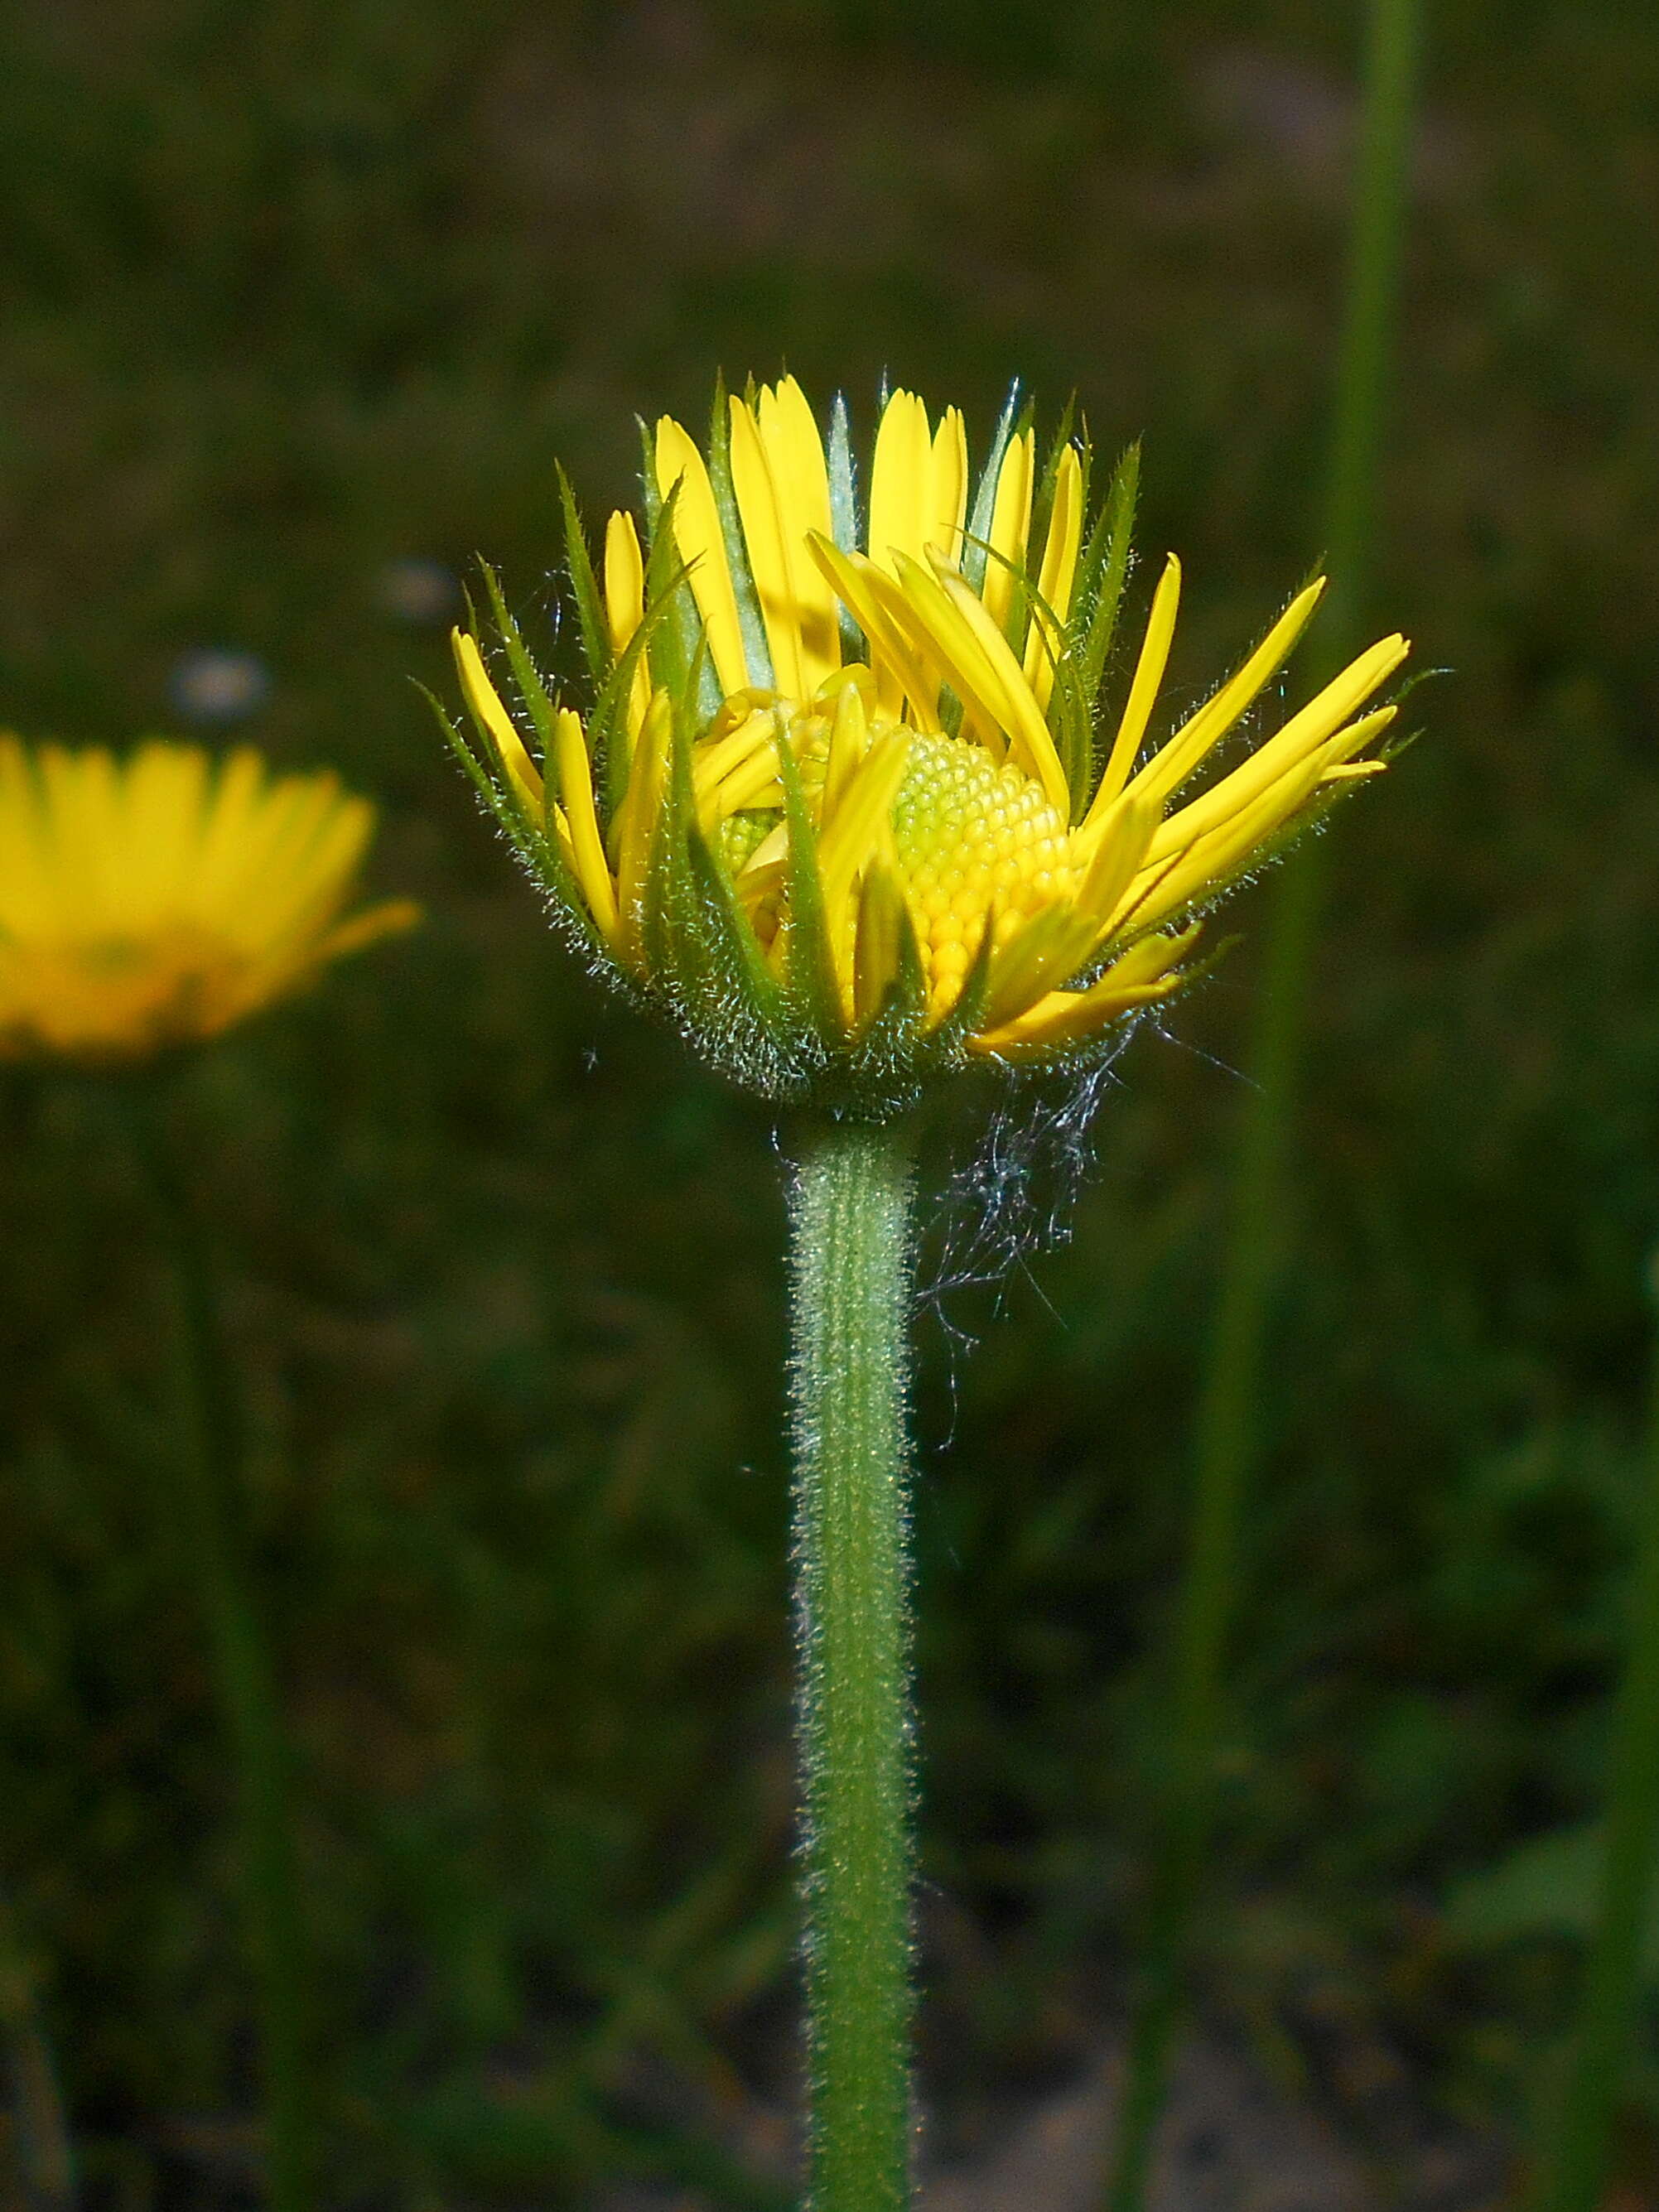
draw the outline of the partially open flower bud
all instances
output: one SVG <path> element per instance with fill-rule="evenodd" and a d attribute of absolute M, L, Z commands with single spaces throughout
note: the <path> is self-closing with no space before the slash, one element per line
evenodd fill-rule
<path fill-rule="evenodd" d="M 930 1081 L 978 1056 L 1045 1067 L 1099 1054 L 1126 1018 L 1179 987 L 1206 908 L 1343 786 L 1382 765 L 1367 754 L 1395 713 L 1366 705 L 1407 653 L 1397 635 L 1373 647 L 1224 775 L 1192 785 L 1292 652 L 1323 586 L 1301 591 L 1235 674 L 1170 730 L 1157 713 L 1182 579 L 1170 556 L 1115 722 L 1103 722 L 1099 702 L 1127 566 L 1136 464 L 1129 455 L 1091 519 L 1088 442 L 1064 430 L 1041 468 L 1030 424 L 1006 415 L 972 495 L 962 416 L 896 392 L 883 410 L 860 521 L 844 409 L 836 405 L 827 442 L 795 382 L 718 400 L 706 454 L 667 417 L 647 442 L 645 544 L 625 512 L 611 515 L 597 571 L 565 489 L 570 568 L 593 691 L 581 713 L 555 697 L 489 578 L 516 710 L 509 713 L 476 635 L 455 633 L 456 658 L 474 738 L 451 734 L 523 857 L 594 960 L 666 1014 L 708 1060 L 762 1094 L 880 1117 L 905 1109 Z"/>

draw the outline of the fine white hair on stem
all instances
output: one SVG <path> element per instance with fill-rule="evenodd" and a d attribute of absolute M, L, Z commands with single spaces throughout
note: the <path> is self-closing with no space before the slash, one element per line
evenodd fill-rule
<path fill-rule="evenodd" d="M 1045 1082 L 1006 1081 L 973 1148 L 950 1172 L 939 1212 L 934 1265 L 920 1288 L 919 1302 L 951 1328 L 944 1304 L 955 1292 L 984 1287 L 999 1291 L 1009 1275 L 1035 1256 L 1066 1243 L 1072 1236 L 1077 1198 L 1093 1160 L 1092 1125 L 1109 1092 L 1121 1086 L 1115 1064 L 1129 1039 L 1126 1027 L 1109 1057 L 1067 1079 Z"/>

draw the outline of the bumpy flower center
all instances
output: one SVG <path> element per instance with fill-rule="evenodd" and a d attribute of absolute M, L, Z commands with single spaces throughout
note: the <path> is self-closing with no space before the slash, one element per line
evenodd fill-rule
<path fill-rule="evenodd" d="M 982 744 L 967 738 L 905 730 L 908 748 L 903 775 L 875 850 L 894 870 L 906 891 L 934 1006 L 951 1002 L 979 948 L 988 915 L 999 945 L 1042 908 L 1073 896 L 1081 879 L 1069 825 L 1036 781 L 1012 763 L 998 763 Z M 809 806 L 820 815 L 830 748 L 830 718 L 817 706 L 792 716 L 787 728 Z M 773 804 L 732 812 L 720 825 L 726 857 L 739 878 L 752 857 L 763 864 L 775 851 L 780 829 Z M 765 935 L 775 926 L 783 890 L 775 872 L 755 915 Z M 894 726 L 878 721 L 869 731 L 872 744 Z M 736 701 L 726 710 L 726 721 L 734 723 L 743 708 Z"/>
<path fill-rule="evenodd" d="M 998 942 L 1042 907 L 1072 896 L 1079 879 L 1069 828 L 1036 781 L 1009 763 L 997 764 L 977 743 L 943 735 L 916 735 L 891 820 L 900 876 L 909 895 L 933 996 L 940 998 L 959 984 L 979 947 L 987 914 L 994 912 Z"/>

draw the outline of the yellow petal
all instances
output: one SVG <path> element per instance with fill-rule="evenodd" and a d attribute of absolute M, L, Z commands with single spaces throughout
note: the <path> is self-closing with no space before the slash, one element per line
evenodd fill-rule
<path fill-rule="evenodd" d="M 100 748 L 76 755 L 58 745 L 47 745 L 37 756 L 43 852 L 46 861 L 47 915 L 56 927 L 72 933 L 78 916 L 95 915 L 101 928 L 107 907 L 108 852 L 118 834 L 120 793 L 119 775 L 111 754 Z"/>
<path fill-rule="evenodd" d="M 1083 481 L 1080 459 L 1075 448 L 1068 445 L 1060 457 L 1056 473 L 1053 507 L 1037 586 L 1042 601 L 1061 628 L 1068 622 L 1083 526 Z M 1040 708 L 1046 711 L 1053 685 L 1054 665 L 1064 638 L 1048 635 L 1046 618 L 1042 610 L 1034 610 L 1024 654 L 1024 673 Z"/>
<path fill-rule="evenodd" d="M 1130 690 L 1109 760 L 1083 825 L 1085 830 L 1098 814 L 1117 799 L 1133 768 L 1166 668 L 1176 620 L 1182 580 L 1181 563 L 1171 552 L 1156 591 Z"/>
<path fill-rule="evenodd" d="M 1131 884 L 1144 866 L 1159 820 L 1156 806 L 1134 794 L 1127 793 L 1113 804 L 1101 820 L 1097 845 L 1074 898 L 1078 908 L 1092 918 L 1097 931 L 1103 935 Z"/>
<path fill-rule="evenodd" d="M 207 806 L 195 870 L 198 894 L 206 907 L 237 896 L 236 888 L 251 864 L 258 872 L 265 872 L 270 817 L 264 763 L 252 749 L 240 746 L 222 763 Z"/>
<path fill-rule="evenodd" d="M 280 837 L 266 851 L 262 870 L 245 872 L 238 902 L 211 918 L 219 928 L 250 947 L 272 945 L 286 938 L 309 938 L 335 909 L 372 836 L 375 811 L 367 801 L 344 796 L 336 777 L 326 775 L 285 780 L 272 789 L 270 801 L 274 808 L 292 788 L 292 802 L 284 811 Z"/>
<path fill-rule="evenodd" d="M 781 821 L 767 836 L 745 862 L 739 878 L 739 888 L 751 887 L 755 879 L 780 880 L 788 856 L 789 841 L 787 824 Z"/>
<path fill-rule="evenodd" d="M 634 752 L 628 787 L 617 817 L 618 859 L 617 875 L 617 947 L 623 957 L 637 968 L 642 961 L 641 914 L 644 888 L 659 813 L 673 724 L 672 706 L 666 690 L 654 692 Z"/>
<path fill-rule="evenodd" d="M 1194 902 L 1216 884 L 1225 882 L 1302 809 L 1322 780 L 1317 759 L 1284 775 L 1265 794 L 1190 847 L 1146 867 L 1134 881 L 1113 921 L 1114 927 L 1149 927 Z"/>
<path fill-rule="evenodd" d="M 633 517 L 623 510 L 611 515 L 606 530 L 604 561 L 607 626 L 612 653 L 619 659 L 640 627 L 644 617 L 644 563 Z M 650 699 L 651 679 L 645 653 L 637 661 L 630 689 L 626 722 L 630 736 L 635 736 Z"/>
<path fill-rule="evenodd" d="M 1011 718 L 1006 724 L 1012 754 L 1042 786 L 1051 805 L 1064 816 L 1069 816 L 1071 804 L 1069 787 L 1040 702 L 1024 679 L 1023 672 L 1000 629 L 990 619 L 978 597 L 955 574 L 941 574 L 938 581 L 976 642 L 998 684 Z"/>
<path fill-rule="evenodd" d="M 703 458 L 683 427 L 665 416 L 658 423 L 655 445 L 655 466 L 659 494 L 665 501 L 678 483 L 681 487 L 674 513 L 674 540 L 681 559 L 690 570 L 691 587 L 704 623 L 716 675 L 724 692 L 736 691 L 761 677 L 747 668 L 738 608 L 717 507 Z"/>
<path fill-rule="evenodd" d="M 1061 1046 L 1074 1045 L 1103 1032 L 1140 1006 L 1168 996 L 1177 978 L 1136 987 L 1114 987 L 1109 992 L 1097 985 L 1085 993 L 1051 992 L 1026 1012 L 995 1030 L 979 1032 L 967 1038 L 967 1049 L 976 1055 L 1015 1061 L 1046 1059 Z"/>
<path fill-rule="evenodd" d="M 774 723 L 764 744 L 740 765 L 731 769 L 711 796 L 710 811 L 717 820 L 739 811 L 782 805 L 783 792 L 776 752 L 775 718 L 767 718 Z"/>
<path fill-rule="evenodd" d="M 1287 658 L 1305 628 L 1326 586 L 1322 577 L 1298 594 L 1245 663 L 1179 730 L 1134 779 L 1135 787 L 1161 800 L 1184 781 L 1203 757 L 1238 720 Z"/>
<path fill-rule="evenodd" d="M 1069 814 L 1069 789 L 1047 725 L 1009 646 L 977 597 L 957 575 L 940 566 L 933 576 L 902 556 L 899 570 L 905 599 L 913 617 L 945 665 L 966 709 L 981 722 L 988 720 L 1007 736 L 1010 756 L 1042 785 L 1051 805 Z"/>
<path fill-rule="evenodd" d="M 897 556 L 901 574 L 897 580 L 878 571 L 869 580 L 914 659 L 927 670 L 933 690 L 945 683 L 956 692 L 963 708 L 962 734 L 980 742 L 999 763 L 1006 756 L 1014 710 L 993 667 L 980 649 L 975 635 L 939 581 L 902 553 Z"/>
<path fill-rule="evenodd" d="M 452 629 L 451 641 L 463 693 L 472 716 L 489 738 L 500 766 L 535 817 L 541 817 L 543 793 L 543 779 L 507 713 L 485 669 L 476 640 L 458 629 Z"/>
<path fill-rule="evenodd" d="M 818 842 L 819 868 L 826 907 L 833 923 L 849 893 L 858 870 L 871 858 L 903 780 L 913 733 L 900 726 L 883 731 L 847 782 L 834 818 L 821 833 Z"/>
<path fill-rule="evenodd" d="M 991 963 L 985 1013 L 986 1024 L 995 1030 L 1025 1010 L 1056 981 L 1076 971 L 1085 962 L 1096 939 L 1096 930 L 1067 903 L 1055 902 L 1026 920 L 995 953 Z"/>
<path fill-rule="evenodd" d="M 840 687 L 836 696 L 825 766 L 821 817 L 826 823 L 833 818 L 852 775 L 865 758 L 869 744 L 868 720 L 862 690 L 856 682 L 848 681 Z"/>
<path fill-rule="evenodd" d="M 1352 684 L 1334 694 L 1323 694 L 1290 721 L 1275 738 L 1255 751 L 1235 770 L 1162 824 L 1146 856 L 1150 866 L 1219 829 L 1318 753 L 1322 779 L 1393 721 L 1397 710 L 1391 706 L 1377 709 L 1333 735 L 1329 725 L 1353 702 Z"/>
<path fill-rule="evenodd" d="M 870 558 L 891 571 L 896 551 L 920 558 L 934 526 L 933 455 L 926 408 L 919 398 L 901 390 L 891 393 L 878 428 L 872 468 L 868 541 Z"/>
<path fill-rule="evenodd" d="M 152 743 L 140 746 L 128 761 L 118 783 L 112 778 L 105 787 L 107 811 L 99 831 L 96 865 L 103 894 L 130 927 L 154 926 L 171 908 L 177 912 L 181 885 L 200 897 L 195 881 L 211 793 L 208 758 L 199 747 Z"/>
<path fill-rule="evenodd" d="M 623 510 L 613 511 L 607 524 L 604 556 L 604 576 L 609 641 L 614 655 L 620 656 L 643 620 L 645 572 L 642 554 L 632 515 Z"/>
<path fill-rule="evenodd" d="M 30 757 L 16 738 L 8 735 L 0 739 L 0 941 L 7 935 L 27 935 L 43 926 L 51 904 L 51 879 L 40 815 L 40 790 Z"/>
<path fill-rule="evenodd" d="M 1091 961 L 1108 936 L 1108 921 L 1139 867 L 1156 822 L 1156 811 L 1138 799 L 1125 798 L 1114 807 L 1095 857 L 1074 897 L 1042 910 L 1012 937 L 993 963 L 986 1012 L 987 1025 L 999 1028 L 1027 1009 L 1054 986 Z"/>
<path fill-rule="evenodd" d="M 968 456 L 964 421 L 960 410 L 951 405 L 946 409 L 933 440 L 929 525 L 926 542 L 952 563 L 960 563 L 968 495 Z"/>
<path fill-rule="evenodd" d="M 841 665 L 839 626 L 835 594 L 808 553 L 806 541 L 814 531 L 833 539 L 834 532 L 827 466 L 822 439 L 811 409 L 796 380 L 786 377 L 775 388 L 762 388 L 758 405 L 759 434 L 769 463 L 786 540 L 790 549 L 800 640 L 804 690 L 809 696 Z"/>
<path fill-rule="evenodd" d="M 1165 996 L 1180 979 L 1170 973 L 1196 940 L 1198 924 L 1175 937 L 1145 939 L 1084 992 L 1053 991 L 1012 1020 L 979 1033 L 969 1040 L 969 1048 L 982 1054 L 1011 1058 L 1037 1057 L 1063 1044 L 1079 1042 L 1105 1029 L 1127 1012 Z"/>
<path fill-rule="evenodd" d="M 579 714 L 563 708 L 556 714 L 555 755 L 559 788 L 571 840 L 576 878 L 595 923 L 608 941 L 617 937 L 617 909 L 615 889 L 605 854 L 596 811 L 590 759 Z"/>
<path fill-rule="evenodd" d="M 906 897 L 893 871 L 878 860 L 868 868 L 860 889 L 854 947 L 852 1013 L 856 1024 L 863 1028 L 876 1018 L 898 976 L 906 915 Z"/>
<path fill-rule="evenodd" d="M 809 696 L 822 676 L 816 672 L 809 686 L 804 665 L 797 566 L 811 567 L 803 538 L 792 544 L 775 478 L 754 416 L 735 394 L 730 399 L 730 453 L 732 482 L 750 564 L 770 653 L 778 691 L 794 699 Z"/>
<path fill-rule="evenodd" d="M 989 535 L 982 599 L 993 620 L 1006 631 L 1017 574 L 1025 559 L 1034 487 L 1035 434 L 1029 430 L 1011 438 L 1000 470 Z"/>
<path fill-rule="evenodd" d="M 1110 988 L 1136 988 L 1161 980 L 1186 954 L 1202 933 L 1203 923 L 1194 921 L 1171 937 L 1152 935 L 1141 939 L 1104 972 L 1097 982 Z"/>
<path fill-rule="evenodd" d="M 896 615 L 903 597 L 893 577 L 863 556 L 842 554 L 830 540 L 815 532 L 809 543 L 812 555 L 864 633 L 869 647 L 879 712 L 887 719 L 898 719 L 908 698 L 915 726 L 926 733 L 939 730 L 937 681 L 933 679 Z"/>
<path fill-rule="evenodd" d="M 714 740 L 700 742 L 696 749 L 693 773 L 694 793 L 707 828 L 733 809 L 719 798 L 729 779 L 749 769 L 758 757 L 763 757 L 769 773 L 775 771 L 775 719 L 770 712 L 757 708 L 747 714 L 736 728 Z"/>

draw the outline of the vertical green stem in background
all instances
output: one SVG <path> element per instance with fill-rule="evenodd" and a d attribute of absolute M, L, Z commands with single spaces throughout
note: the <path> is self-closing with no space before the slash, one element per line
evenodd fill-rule
<path fill-rule="evenodd" d="M 911 1972 L 910 1698 L 907 1407 L 912 1273 L 910 1149 L 902 1133 L 850 1123 L 815 1123 L 795 1151 L 790 1195 L 793 1439 L 796 1467 L 795 1565 L 800 1661 L 799 1717 L 804 1791 L 805 1962 L 811 2095 L 808 2204 L 811 2212 L 896 2212 L 909 2203 Z"/>
<path fill-rule="evenodd" d="M 1287 1157 L 1323 878 L 1320 842 L 1310 840 L 1289 860 L 1273 889 L 1260 997 L 1247 1064 L 1249 1081 L 1214 1325 L 1197 1410 L 1192 1544 L 1175 1628 L 1166 1821 L 1153 1874 L 1108 2196 L 1110 2212 L 1134 2212 L 1143 2201 L 1152 2138 L 1165 2094 L 1173 2039 L 1182 2002 L 1187 1936 L 1208 1844 L 1222 1702 L 1222 1671 L 1233 1607 L 1242 1504 L 1254 1455 L 1267 1323 L 1291 1208 Z M 1418 0 L 1372 0 L 1369 7 L 1361 136 L 1327 494 L 1325 538 L 1332 584 L 1316 675 L 1352 651 L 1364 599 L 1404 222 L 1418 45 Z"/>
<path fill-rule="evenodd" d="M 1656 1340 L 1639 1546 L 1634 1580 L 1626 1668 L 1614 1717 L 1606 1816 L 1606 1850 L 1597 1917 L 1580 1999 L 1580 2013 L 1563 2100 L 1554 2109 L 1530 2201 L 1534 2212 L 1594 2212 L 1602 2201 L 1613 2124 L 1625 2075 L 1638 1999 L 1644 1938 L 1659 1852 L 1659 1344 Z"/>
<path fill-rule="evenodd" d="M 181 1500 L 188 1526 L 188 1547 L 207 1629 L 220 1708 L 235 1767 L 242 1832 L 241 1868 L 248 1949 L 258 1987 L 264 2075 L 267 2193 L 272 2212 L 307 2212 L 313 2197 L 314 2100 L 307 2025 L 308 1996 L 289 1801 L 288 1766 L 269 1655 L 244 1553 L 240 1511 L 240 1433 L 203 1234 L 167 1145 L 154 1097 L 136 1087 L 129 1092 L 130 1125 L 171 1250 L 173 1300 L 171 1332 Z"/>
<path fill-rule="evenodd" d="M 24 2212 L 70 2212 L 75 2199 L 74 2172 L 68 2130 L 52 2053 L 36 2002 L 33 1975 L 9 1896 L 0 1889 L 0 2043 L 6 2055 L 9 2093 L 6 2100 L 15 2147 L 20 2201 Z"/>

